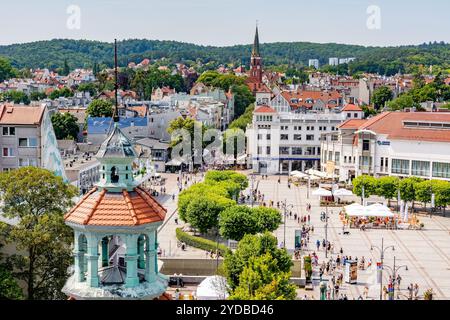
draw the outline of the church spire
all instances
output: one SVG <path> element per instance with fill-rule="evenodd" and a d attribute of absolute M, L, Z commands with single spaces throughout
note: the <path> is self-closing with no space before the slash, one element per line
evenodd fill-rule
<path fill-rule="evenodd" d="M 115 103 L 113 115 L 113 119 L 114 123 L 118 123 L 119 121 L 118 108 L 118 72 L 117 45 L 117 41 L 115 38 L 114 43 L 114 66 L 115 82 L 115 86 L 114 84 L 115 90 Z"/>
<path fill-rule="evenodd" d="M 260 56 L 259 43 L 258 25 L 257 23 L 256 28 L 256 29 L 254 41 L 252 52 L 252 56 L 257 57 L 258 57 Z"/>

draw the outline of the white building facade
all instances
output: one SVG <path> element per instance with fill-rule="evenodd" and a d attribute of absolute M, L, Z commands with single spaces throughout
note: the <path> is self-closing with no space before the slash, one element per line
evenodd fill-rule
<path fill-rule="evenodd" d="M 388 175 L 392 176 L 407 177 L 414 176 L 426 179 L 437 179 L 450 181 L 450 113 L 427 113 L 387 112 L 368 120 L 349 120 L 342 124 L 337 133 L 326 134 L 321 143 L 321 157 L 322 161 L 321 170 L 326 171 L 333 169 L 340 181 L 348 181 L 357 176 L 366 174 L 379 177 Z"/>

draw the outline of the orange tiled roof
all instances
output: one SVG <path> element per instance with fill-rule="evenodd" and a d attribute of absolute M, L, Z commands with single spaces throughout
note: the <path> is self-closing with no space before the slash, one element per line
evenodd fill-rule
<path fill-rule="evenodd" d="M 353 104 L 349 104 L 345 106 L 342 110 L 343 111 L 363 111 L 360 107 Z"/>
<path fill-rule="evenodd" d="M 405 121 L 443 122 L 450 123 L 450 112 L 445 113 L 417 112 L 385 112 L 368 120 L 358 128 L 374 131 L 378 134 L 387 134 L 389 139 L 427 141 L 446 142 L 450 142 L 450 134 L 449 130 L 432 128 L 415 128 L 405 127 L 403 123 Z"/>
<path fill-rule="evenodd" d="M 163 221 L 167 210 L 158 203 L 148 192 L 139 187 L 129 192 L 124 190 L 120 193 L 107 192 L 105 188 L 99 192 L 96 187 L 86 194 L 80 202 L 65 215 L 65 221 L 81 225 L 102 226 L 135 226 Z"/>
<path fill-rule="evenodd" d="M 271 107 L 266 105 L 261 105 L 263 106 L 259 106 L 256 110 L 255 108 L 254 113 L 276 113 L 276 111 L 272 108 Z"/>
<path fill-rule="evenodd" d="M 329 101 L 334 100 L 338 101 L 342 96 L 339 92 L 335 91 L 284 91 L 280 93 L 286 100 L 290 104 L 291 108 L 296 109 L 302 107 L 308 108 L 312 108 L 314 104 L 317 100 L 321 100 L 329 108 L 334 108 L 338 104 L 330 104 Z M 291 102 L 291 99 L 296 99 L 299 101 L 296 103 Z M 309 100 L 313 100 L 313 102 L 305 102 Z"/>
<path fill-rule="evenodd" d="M 357 129 L 367 121 L 368 120 L 358 119 L 349 119 L 338 126 L 339 129 Z"/>
<path fill-rule="evenodd" d="M 40 124 L 45 109 L 46 108 L 42 106 L 38 107 L 15 105 L 9 104 L 0 105 L 0 124 L 7 125 L 13 124 L 22 125 L 36 125 Z"/>

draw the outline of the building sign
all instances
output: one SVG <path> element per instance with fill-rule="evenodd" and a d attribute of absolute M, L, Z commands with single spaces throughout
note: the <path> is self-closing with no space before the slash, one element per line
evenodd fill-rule
<path fill-rule="evenodd" d="M 380 146 L 390 146 L 391 142 L 390 144 L 390 141 L 377 141 L 377 144 Z"/>

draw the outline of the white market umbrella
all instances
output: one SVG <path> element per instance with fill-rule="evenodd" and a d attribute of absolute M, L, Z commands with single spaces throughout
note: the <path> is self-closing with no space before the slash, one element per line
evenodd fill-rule
<path fill-rule="evenodd" d="M 228 287 L 227 282 L 225 277 L 219 276 L 211 276 L 205 278 L 200 284 L 197 288 L 196 293 L 197 300 L 223 300 L 227 299 L 229 295 L 228 292 Z"/>
<path fill-rule="evenodd" d="M 342 188 L 340 189 L 339 189 L 333 192 L 333 195 L 336 196 L 341 196 L 339 197 L 346 196 L 353 196 L 354 194 L 350 191 L 346 189 Z"/>
<path fill-rule="evenodd" d="M 319 188 L 311 193 L 313 194 L 311 195 L 325 197 L 332 196 L 332 192 L 323 188 Z"/>
<path fill-rule="evenodd" d="M 293 177 L 294 176 L 298 174 L 304 174 L 302 172 L 295 170 L 290 173 Z"/>

